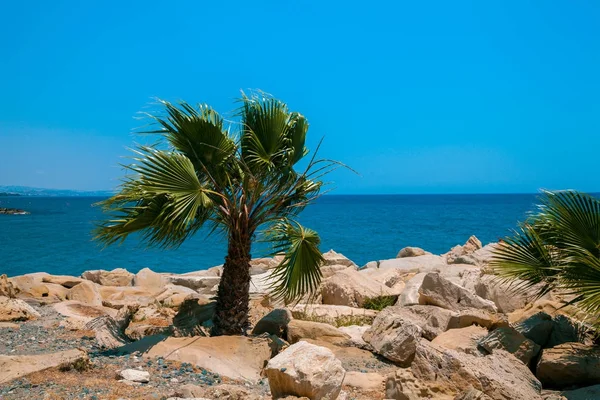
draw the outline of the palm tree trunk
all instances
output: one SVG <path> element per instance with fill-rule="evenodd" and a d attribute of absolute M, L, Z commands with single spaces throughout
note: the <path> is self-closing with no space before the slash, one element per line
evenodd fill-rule
<path fill-rule="evenodd" d="M 249 325 L 248 315 L 249 307 L 250 265 L 251 236 L 243 229 L 242 232 L 232 232 L 229 237 L 228 250 L 218 290 L 212 335 L 245 335 Z"/>

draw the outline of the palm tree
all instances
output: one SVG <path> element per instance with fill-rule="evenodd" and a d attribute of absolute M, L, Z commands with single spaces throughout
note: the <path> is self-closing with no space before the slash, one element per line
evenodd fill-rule
<path fill-rule="evenodd" d="M 296 112 L 290 112 L 286 104 L 262 92 L 245 95 L 242 91 L 241 104 L 235 115 L 240 120 L 226 129 L 224 119 L 206 103 L 194 107 L 182 101 L 178 106 L 160 100 L 166 112 L 164 116 L 147 114 L 158 128 L 145 133 L 159 134 L 161 140 L 154 146 L 138 146 L 131 164 L 124 167 L 134 174 L 125 177 L 118 194 L 101 203 L 110 217 L 96 228 L 96 238 L 107 245 L 122 241 L 134 232 L 141 232 L 141 238 L 150 246 L 177 247 L 204 226 L 209 234 L 218 231 L 226 234 L 228 246 L 217 296 L 212 335 L 243 335 L 248 328 L 251 245 L 258 234 L 273 244 L 273 254 L 285 254 L 283 260 L 272 272 L 272 294 L 288 302 L 296 300 L 318 287 L 321 277 L 320 265 L 324 258 L 319 250 L 320 238 L 316 232 L 299 224 L 295 218 L 302 209 L 318 197 L 323 184 L 320 177 L 341 165 L 333 161 L 310 159 L 301 170 L 297 165 L 308 153 L 305 143 L 308 126 L 307 118 Z"/>
<path fill-rule="evenodd" d="M 552 290 L 557 289 L 576 296 L 570 303 L 578 306 L 590 316 L 591 321 L 597 323 L 600 315 L 600 200 L 590 195 L 574 191 L 563 191 L 555 192 L 543 191 L 539 212 L 520 225 L 514 236 L 505 239 L 494 251 L 491 266 L 500 277 L 509 281 L 518 282 L 515 287 L 516 292 L 533 292 L 540 297 Z"/>

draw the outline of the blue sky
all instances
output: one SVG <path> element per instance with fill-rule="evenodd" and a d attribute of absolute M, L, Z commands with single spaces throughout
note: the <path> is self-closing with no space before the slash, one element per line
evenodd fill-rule
<path fill-rule="evenodd" d="M 152 98 L 207 102 L 225 114 L 233 108 L 240 89 L 259 88 L 287 101 L 290 107 L 305 114 L 311 123 L 309 148 L 325 135 L 321 156 L 343 161 L 361 174 L 339 172 L 330 177 L 338 193 L 469 193 L 534 192 L 539 188 L 600 191 L 598 151 L 600 144 L 600 3 L 589 1 L 488 1 L 352 2 L 279 0 L 275 1 L 183 1 L 172 3 L 161 1 L 75 1 L 1 2 L 0 16 L 0 184 L 88 190 L 114 188 L 123 172 L 117 165 L 137 138 L 132 132 L 141 122 L 133 118 L 138 111 L 151 109 Z"/>

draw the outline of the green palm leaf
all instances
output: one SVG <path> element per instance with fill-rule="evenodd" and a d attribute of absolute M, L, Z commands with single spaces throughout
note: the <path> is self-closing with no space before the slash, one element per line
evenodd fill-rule
<path fill-rule="evenodd" d="M 552 289 L 559 289 L 566 293 L 576 295 L 572 302 L 587 312 L 592 320 L 597 321 L 600 314 L 600 200 L 592 196 L 574 191 L 566 191 L 554 192 L 544 191 L 539 213 L 531 217 L 527 223 L 522 225 L 521 230 L 498 246 L 494 252 L 491 264 L 497 274 L 506 279 L 521 279 L 525 281 L 521 288 L 525 291 L 538 284 L 538 295 L 543 294 Z"/>
<path fill-rule="evenodd" d="M 322 254 L 319 249 L 320 239 L 316 232 L 302 226 L 298 222 L 287 220 L 281 220 L 268 231 L 268 238 L 273 244 L 273 254 L 285 254 L 283 261 L 274 269 L 270 277 L 272 283 L 273 297 L 285 299 L 286 304 L 301 299 L 304 295 L 312 293 L 319 287 L 322 276 L 320 268 L 324 260 Z"/>
<path fill-rule="evenodd" d="M 144 236 L 151 244 L 167 246 L 176 246 L 180 244 L 204 222 L 209 218 L 212 208 L 211 191 L 201 183 L 197 176 L 192 163 L 185 155 L 141 146 L 136 152 L 135 163 L 126 167 L 137 175 L 125 181 L 120 194 L 102 203 L 107 211 L 116 217 L 100 225 L 96 232 L 98 239 L 108 244 L 123 240 L 130 234 L 136 231 L 147 229 Z"/>

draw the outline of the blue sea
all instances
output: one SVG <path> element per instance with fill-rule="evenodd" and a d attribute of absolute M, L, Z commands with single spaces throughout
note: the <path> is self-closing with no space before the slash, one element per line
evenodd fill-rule
<path fill-rule="evenodd" d="M 537 195 L 531 194 L 497 195 L 325 195 L 302 213 L 299 219 L 303 224 L 318 231 L 322 239 L 322 251 L 334 249 L 362 265 L 369 261 L 394 258 L 399 250 L 406 246 L 418 246 L 437 254 L 444 253 L 454 245 L 464 243 L 473 233 L 485 244 L 507 235 L 534 207 Z M 0 197 L 0 207 L 23 208 L 31 215 L 0 215 L 0 272 L 11 276 L 40 271 L 56 274 L 80 275 L 84 270 L 125 268 L 134 273 L 146 266 L 156 271 L 181 273 L 208 268 L 223 263 L 226 246 L 225 239 L 219 235 L 208 237 L 201 231 L 178 249 L 165 250 L 145 247 L 136 237 L 131 237 L 123 244 L 105 248 L 93 241 L 91 231 L 95 222 L 103 218 L 102 209 L 93 205 L 103 198 L 85 197 Z M 263 255 L 259 247 L 252 254 L 255 258 Z"/>

